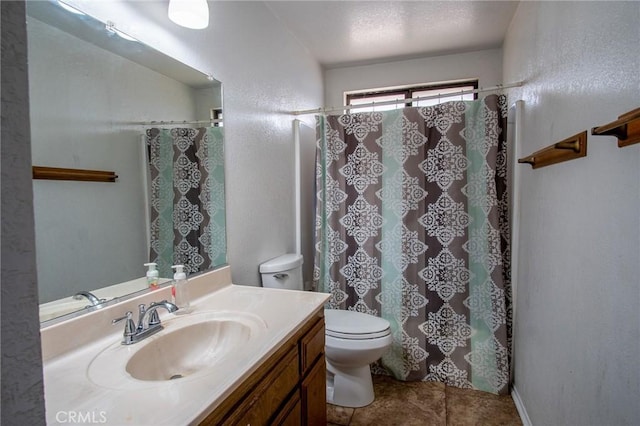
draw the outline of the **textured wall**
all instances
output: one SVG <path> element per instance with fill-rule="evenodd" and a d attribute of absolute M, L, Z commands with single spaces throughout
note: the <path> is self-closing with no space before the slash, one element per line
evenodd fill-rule
<path fill-rule="evenodd" d="M 292 117 L 286 111 L 322 106 L 322 74 L 319 65 L 309 54 L 271 14 L 262 3 L 234 3 L 224 2 L 219 4 L 230 19 L 222 30 L 232 35 L 223 45 L 220 77 L 224 84 L 227 187 L 227 205 L 229 254 L 234 283 L 255 285 L 259 284 L 258 264 L 264 261 L 294 249 L 295 224 L 294 217 L 294 170 Z"/>
<path fill-rule="evenodd" d="M 27 59 L 24 2 L 0 2 L 2 55 L 1 88 L 1 203 L 1 344 L 2 350 L 1 373 L 2 391 L 1 400 L 2 407 L 0 423 L 4 425 L 44 425 L 44 408 L 39 327 L 31 179 L 31 158 L 29 138 Z"/>
<path fill-rule="evenodd" d="M 588 157 L 532 171 L 528 165 L 522 165 L 520 253 L 515 339 L 515 384 L 533 425 L 618 425 L 637 424 L 639 417 L 640 378 L 638 364 L 640 357 L 640 229 L 640 144 L 619 149 L 614 137 L 588 137 Z M 525 155 L 591 127 L 608 123 L 623 113 L 640 106 L 640 2 L 521 2 L 512 23 L 504 46 L 504 76 L 506 80 L 527 80 L 526 87 L 512 90 L 513 98 L 525 100 L 521 153 Z"/>
<path fill-rule="evenodd" d="M 232 267 L 233 281 L 238 284 L 259 285 L 258 265 L 266 260 L 295 249 L 293 142 L 292 116 L 287 111 L 319 107 L 322 103 L 322 72 L 318 64 L 261 2 L 209 2 L 210 24 L 207 29 L 195 31 L 176 26 L 166 17 L 166 1 L 125 2 L 77 0 L 76 4 L 104 21 L 111 20 L 120 28 L 156 48 L 198 69 L 211 73 L 223 83 L 227 206 L 228 259 Z"/>
<path fill-rule="evenodd" d="M 479 79 L 479 85 L 486 87 L 502 83 L 502 49 L 493 49 L 467 53 L 423 58 L 369 65 L 330 69 L 325 71 L 325 106 L 338 106 L 343 105 L 344 99 L 343 95 L 344 91 L 385 87 L 400 85 L 417 84 L 464 79 Z"/>

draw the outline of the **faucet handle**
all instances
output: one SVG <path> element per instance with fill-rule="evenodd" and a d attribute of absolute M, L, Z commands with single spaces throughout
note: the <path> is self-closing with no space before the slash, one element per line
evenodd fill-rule
<path fill-rule="evenodd" d="M 150 314 L 149 323 L 149 327 L 160 324 L 161 323 L 157 309 L 154 309 Z"/>
<path fill-rule="evenodd" d="M 139 304 L 138 307 L 138 314 L 139 312 L 138 319 L 138 328 L 137 326 L 138 331 L 141 331 L 142 330 L 144 326 L 143 321 L 144 316 L 146 311 L 145 304 Z"/>
<path fill-rule="evenodd" d="M 112 324 L 116 324 L 124 320 L 125 320 L 125 327 L 123 335 L 126 337 L 135 335 L 136 331 L 136 327 L 134 322 L 132 318 L 133 313 L 131 311 L 127 311 L 125 316 L 117 318 L 112 320 Z"/>

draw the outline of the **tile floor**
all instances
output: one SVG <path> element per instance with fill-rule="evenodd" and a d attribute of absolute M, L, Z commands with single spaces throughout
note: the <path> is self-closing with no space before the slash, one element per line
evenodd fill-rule
<path fill-rule="evenodd" d="M 396 426 L 456 426 L 479 425 L 485 426 L 504 425 L 522 425 L 514 403 L 510 396 L 498 396 L 484 392 L 446 386 L 442 383 L 428 382 L 401 382 L 387 376 L 377 376 L 373 376 L 376 399 L 370 406 L 356 409 L 327 405 L 327 420 L 329 426 L 354 426 L 359 425 Z"/>

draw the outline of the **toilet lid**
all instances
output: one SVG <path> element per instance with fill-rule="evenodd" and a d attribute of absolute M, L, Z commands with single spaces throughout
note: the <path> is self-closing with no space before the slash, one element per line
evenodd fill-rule
<path fill-rule="evenodd" d="M 366 314 L 353 311 L 325 309 L 325 325 L 326 335 L 336 337 L 348 339 L 368 339 L 372 338 L 383 337 L 390 334 L 390 323 L 385 319 Z"/>

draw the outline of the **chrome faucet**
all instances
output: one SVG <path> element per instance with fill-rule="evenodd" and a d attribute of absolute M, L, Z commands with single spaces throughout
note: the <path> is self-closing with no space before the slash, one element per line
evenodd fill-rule
<path fill-rule="evenodd" d="M 144 305 L 139 305 L 139 312 L 138 331 L 146 330 L 152 327 L 159 326 L 160 324 L 160 320 L 157 311 L 157 309 L 161 307 L 165 308 L 168 312 L 172 313 L 178 310 L 178 308 L 176 305 L 165 300 L 159 302 L 154 302 L 150 304 L 148 309 L 145 310 Z M 148 323 L 145 327 L 144 321 L 147 316 L 149 317 Z"/>
<path fill-rule="evenodd" d="M 80 300 L 84 297 L 92 304 L 87 306 L 88 307 L 102 307 L 102 303 L 106 302 L 106 299 L 100 299 L 90 292 L 88 291 L 81 291 L 76 293 L 73 297 L 74 300 Z"/>
<path fill-rule="evenodd" d="M 126 312 L 125 316 L 113 320 L 112 325 L 124 320 L 125 326 L 122 344 L 129 345 L 136 343 L 158 332 L 163 329 L 157 310 L 159 308 L 163 308 L 172 313 L 178 310 L 177 306 L 165 300 L 151 303 L 147 309 L 144 304 L 139 304 L 139 314 L 138 325 L 136 325 L 131 311 Z M 144 323 L 148 316 L 147 324 Z"/>

